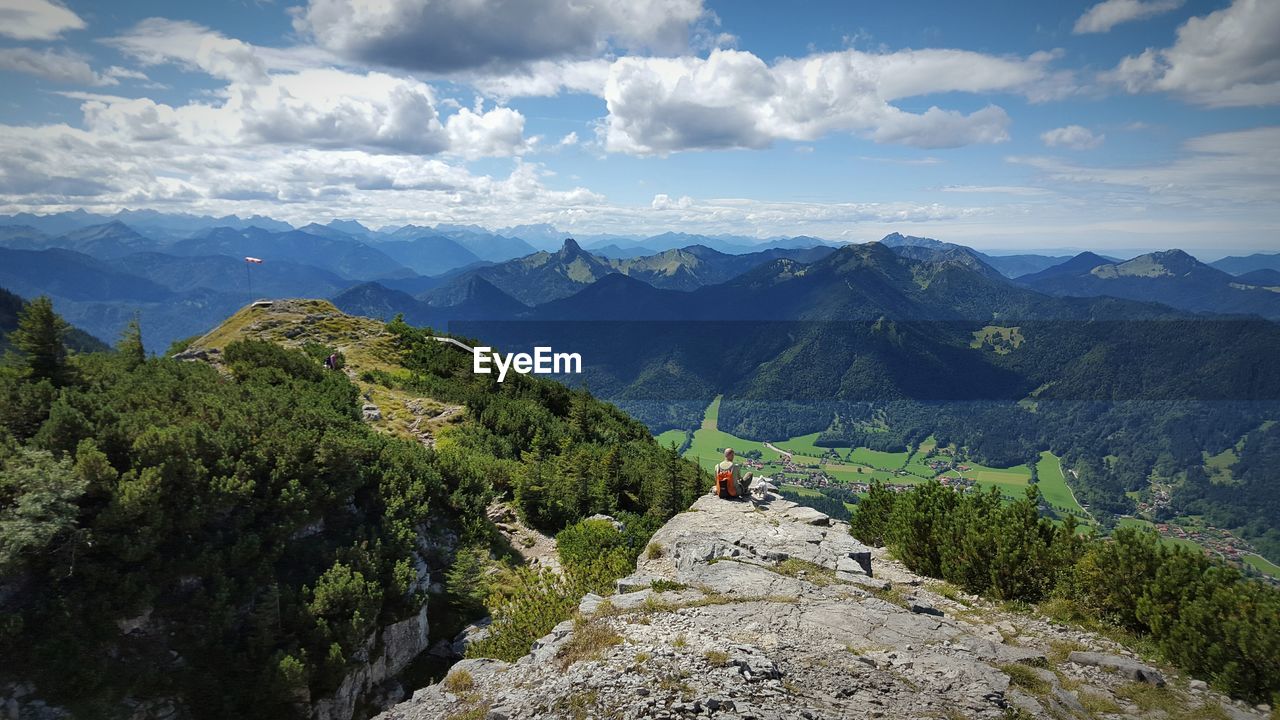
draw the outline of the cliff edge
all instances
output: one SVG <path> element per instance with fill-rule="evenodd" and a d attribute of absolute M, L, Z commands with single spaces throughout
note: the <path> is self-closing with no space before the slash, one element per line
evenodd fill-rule
<path fill-rule="evenodd" d="M 619 580 L 616 595 L 583 597 L 577 617 L 560 624 L 516 663 L 473 658 L 459 662 L 445 679 L 378 716 L 382 720 L 561 718 L 933 718 L 1263 718 L 1267 712 L 1232 702 L 1195 681 L 1149 665 L 1113 641 L 1030 614 L 1012 612 L 908 572 L 897 562 L 851 538 L 847 525 L 769 493 L 763 503 L 731 502 L 706 495 L 657 531 L 632 576 Z"/>

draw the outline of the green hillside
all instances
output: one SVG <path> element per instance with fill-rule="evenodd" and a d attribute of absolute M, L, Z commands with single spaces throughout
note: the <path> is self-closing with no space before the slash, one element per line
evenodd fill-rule
<path fill-rule="evenodd" d="M 136 342 L 115 353 L 74 354 L 55 374 L 30 374 L 23 364 L 0 369 L 0 584 L 23 591 L 0 596 L 0 651 L 6 669 L 38 687 L 42 697 L 83 717 L 118 717 L 126 700 L 170 699 L 194 718 L 289 718 L 306 714 L 297 702 L 323 699 L 364 662 L 381 626 L 413 616 L 431 602 L 433 628 L 448 633 L 449 615 L 471 605 L 431 593 L 463 549 L 516 579 L 506 592 L 534 592 L 501 556 L 517 554 L 494 533 L 485 511 L 495 499 L 512 502 L 523 521 L 552 535 L 599 511 L 628 519 L 631 534 L 567 564 L 575 593 L 611 582 L 644 546 L 644 532 L 687 505 L 705 484 L 700 471 L 655 444 L 644 426 L 610 406 L 553 382 L 519 376 L 502 383 L 470 373 L 469 357 L 412 327 L 345 316 L 324 301 L 285 301 L 243 309 L 175 358 L 144 358 Z M 566 616 L 544 613 L 521 631 L 542 634 Z M 525 648 L 532 639 L 508 629 L 493 633 Z M 343 370 L 327 370 L 321 361 L 337 352 Z"/>

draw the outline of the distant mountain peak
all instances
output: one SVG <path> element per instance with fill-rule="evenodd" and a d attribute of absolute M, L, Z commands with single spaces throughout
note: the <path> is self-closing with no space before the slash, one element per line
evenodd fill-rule
<path fill-rule="evenodd" d="M 882 238 L 879 242 L 884 245 L 890 247 L 895 247 L 910 246 L 940 249 L 948 247 L 950 244 L 930 238 L 911 236 L 905 236 L 897 232 L 893 232 Z"/>
<path fill-rule="evenodd" d="M 585 253 L 578 243 L 572 238 L 565 238 L 564 242 L 558 253 L 561 257 L 566 259 L 576 257 Z"/>

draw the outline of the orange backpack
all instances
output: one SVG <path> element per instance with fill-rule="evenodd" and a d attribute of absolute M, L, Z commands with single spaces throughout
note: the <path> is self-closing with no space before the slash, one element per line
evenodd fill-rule
<path fill-rule="evenodd" d="M 727 469 L 718 469 L 715 477 L 716 483 L 716 490 L 719 497 L 723 499 L 735 498 L 738 496 L 733 477 L 733 467 Z"/>

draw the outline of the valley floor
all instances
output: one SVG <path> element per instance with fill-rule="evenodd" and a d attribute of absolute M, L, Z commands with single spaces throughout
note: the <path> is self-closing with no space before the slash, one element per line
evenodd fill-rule
<path fill-rule="evenodd" d="M 863 447 L 817 447 L 818 432 L 776 441 L 751 441 L 718 429 L 720 395 L 707 406 L 701 426 L 695 431 L 669 430 L 656 436 L 661 445 L 687 446 L 682 455 L 709 469 L 722 459 L 723 448 L 733 447 L 739 460 L 755 473 L 768 476 L 784 488 L 802 494 L 818 494 L 814 489 L 833 485 L 844 486 L 863 496 L 872 479 L 903 489 L 935 478 L 952 486 L 997 487 L 1007 498 L 1018 499 L 1030 484 L 1031 470 L 1026 464 L 1007 468 L 988 467 L 969 460 L 957 460 L 955 447 L 938 448 L 932 436 L 906 452 L 882 452 Z M 1217 528 L 1186 527 L 1178 523 L 1155 523 L 1139 518 L 1121 518 L 1119 525 L 1143 526 L 1156 530 L 1164 542 L 1185 545 L 1252 568 L 1274 580 L 1280 580 L 1280 567 L 1254 552 L 1243 540 Z M 1037 487 L 1047 503 L 1061 515 L 1074 514 L 1084 527 L 1095 523 L 1089 511 L 1078 503 L 1057 455 L 1045 450 L 1036 465 Z M 747 455 L 758 451 L 759 460 Z"/>

